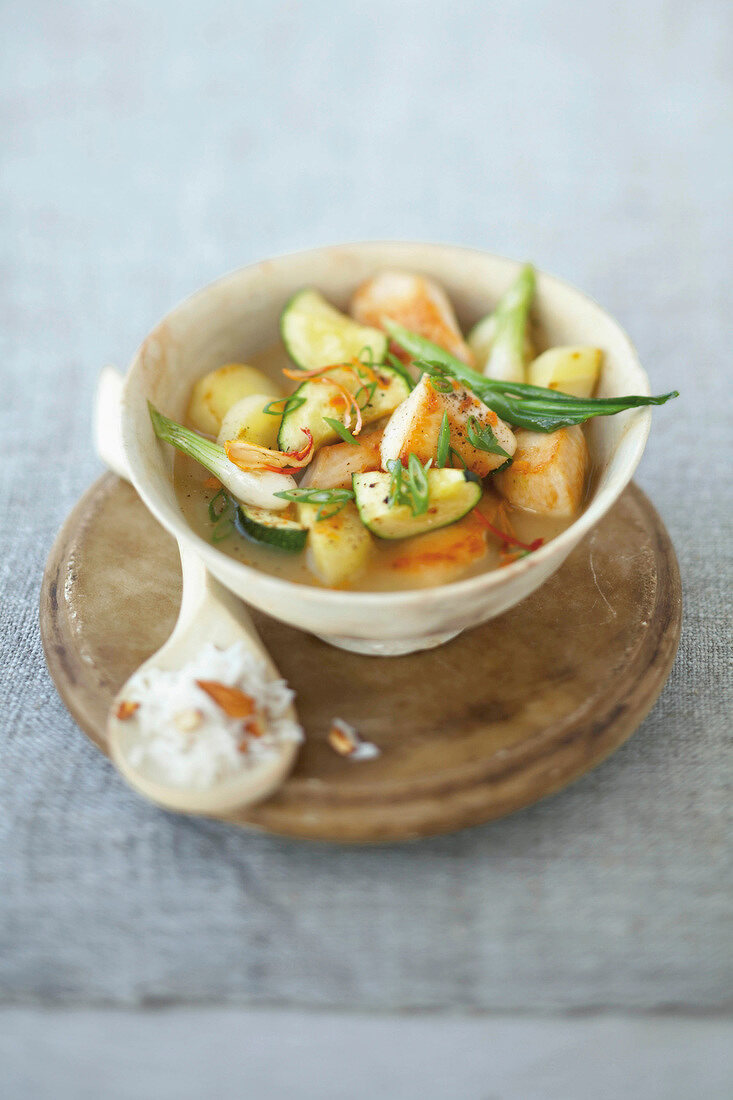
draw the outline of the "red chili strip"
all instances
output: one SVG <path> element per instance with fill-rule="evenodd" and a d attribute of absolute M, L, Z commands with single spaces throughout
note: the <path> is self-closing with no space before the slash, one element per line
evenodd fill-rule
<path fill-rule="evenodd" d="M 528 552 L 533 552 L 543 545 L 545 539 L 541 538 L 536 539 L 530 544 L 525 543 L 513 536 L 499 530 L 492 525 L 484 515 L 480 512 L 478 508 L 474 508 L 474 513 L 486 528 L 506 545 L 512 545 Z"/>

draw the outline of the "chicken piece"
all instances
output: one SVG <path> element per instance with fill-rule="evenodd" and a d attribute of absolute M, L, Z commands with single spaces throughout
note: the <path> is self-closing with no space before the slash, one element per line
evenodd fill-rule
<path fill-rule="evenodd" d="M 490 426 L 500 447 L 511 457 L 515 452 L 516 442 L 513 432 L 494 412 L 467 389 L 458 385 L 448 393 L 437 392 L 424 374 L 409 396 L 393 413 L 384 431 L 381 448 L 382 467 L 386 470 L 388 461 L 395 458 L 405 461 L 410 453 L 415 454 L 424 465 L 430 458 L 435 462 L 440 431 L 444 413 L 447 413 L 450 430 L 450 445 L 460 456 L 470 470 L 482 478 L 506 462 L 506 456 L 478 449 L 468 441 L 468 420 L 474 416 L 478 424 Z"/>
<path fill-rule="evenodd" d="M 384 429 L 382 424 L 365 429 L 359 436 L 359 446 L 344 442 L 337 444 L 321 447 L 308 467 L 299 485 L 303 488 L 351 488 L 353 474 L 381 469 L 380 447 Z"/>
<path fill-rule="evenodd" d="M 495 486 L 511 505 L 541 514 L 562 517 L 572 516 L 582 504 L 586 476 L 589 466 L 589 453 L 581 426 L 575 425 L 550 433 L 538 433 L 522 429 L 516 431 L 516 450 L 512 465 L 497 475 L 494 482 Z"/>
<path fill-rule="evenodd" d="M 351 304 L 351 315 L 361 324 L 382 328 L 382 318 L 386 317 L 434 342 L 470 366 L 474 364 L 473 354 L 461 335 L 452 305 L 443 289 L 430 279 L 410 273 L 398 271 L 384 271 L 361 285 L 354 294 Z"/>
<path fill-rule="evenodd" d="M 471 566 L 485 556 L 487 549 L 487 531 L 471 511 L 467 516 L 447 527 L 402 541 L 396 548 L 389 561 L 388 568 L 399 581 L 400 586 L 430 586 L 447 583 L 458 578 Z"/>

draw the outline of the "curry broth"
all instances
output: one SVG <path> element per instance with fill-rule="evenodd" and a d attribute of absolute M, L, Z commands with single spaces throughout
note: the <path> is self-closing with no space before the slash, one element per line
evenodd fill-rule
<path fill-rule="evenodd" d="M 365 591 L 384 591 L 426 587 L 466 578 L 500 567 L 504 559 L 498 542 L 489 534 L 486 540 L 486 552 L 475 558 L 483 539 L 483 526 L 470 514 L 451 526 L 413 538 L 390 541 L 373 538 L 371 557 L 365 569 L 345 589 Z M 244 564 L 289 581 L 319 587 L 328 587 L 308 568 L 308 551 L 295 553 L 261 545 L 235 530 L 215 544 L 218 549 Z M 174 464 L 174 483 L 181 510 L 193 530 L 207 541 L 211 541 L 213 525 L 209 515 L 209 503 L 217 492 L 203 484 L 211 475 L 197 463 L 177 451 Z M 503 503 L 515 536 L 527 544 L 538 538 L 549 541 L 568 527 L 577 516 L 567 519 L 550 518 L 512 508 Z M 282 367 L 292 365 L 281 343 L 246 360 L 275 379 L 289 392 L 296 387 L 281 375 Z M 488 488 L 484 491 L 481 508 L 489 517 L 500 502 L 499 496 Z"/>

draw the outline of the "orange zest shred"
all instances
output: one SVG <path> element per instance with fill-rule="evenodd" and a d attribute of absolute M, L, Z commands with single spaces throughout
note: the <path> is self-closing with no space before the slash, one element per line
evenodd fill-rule
<path fill-rule="evenodd" d="M 379 389 L 386 389 L 389 385 L 389 380 L 382 376 L 378 375 L 371 365 L 363 363 L 358 357 L 353 357 L 351 362 L 356 373 L 363 372 L 371 383 L 376 383 Z"/>
<path fill-rule="evenodd" d="M 118 706 L 115 713 L 116 718 L 123 721 L 127 720 L 133 716 L 140 706 L 140 702 L 135 702 L 123 700 Z"/>
<path fill-rule="evenodd" d="M 231 718 L 250 718 L 255 712 L 255 702 L 253 698 L 240 690 L 215 681 L 196 680 L 196 684 Z"/>
<path fill-rule="evenodd" d="M 268 470 L 273 472 L 286 473 L 296 472 L 311 462 L 315 447 L 311 432 L 306 428 L 300 429 L 307 438 L 306 444 L 299 451 L 287 452 L 273 450 L 245 440 L 232 440 L 225 443 L 227 458 L 242 470 Z"/>
<path fill-rule="evenodd" d="M 352 434 L 358 435 L 362 428 L 363 424 L 361 408 L 353 394 L 343 386 L 327 378 L 313 378 L 314 382 L 320 383 L 332 386 L 337 390 L 340 398 L 345 405 L 344 426 L 350 430 L 352 420 L 351 415 L 352 408 L 355 415 L 355 426 Z"/>
<path fill-rule="evenodd" d="M 283 368 L 282 372 L 287 378 L 298 381 L 311 379 L 322 375 L 336 369 L 344 369 L 344 365 L 340 363 L 336 363 L 317 368 L 307 369 L 299 369 Z"/>
<path fill-rule="evenodd" d="M 355 380 L 362 390 L 362 371 L 370 381 L 375 381 L 380 388 L 386 388 L 390 383 L 377 375 L 371 366 L 362 363 L 357 356 L 349 363 L 337 363 L 318 368 L 307 370 L 284 368 L 282 372 L 285 376 L 296 381 L 309 380 L 334 387 L 338 393 L 338 399 L 344 403 L 346 410 L 344 425 L 347 429 L 351 429 L 351 414 L 350 409 L 354 411 L 355 426 L 352 435 L 358 435 L 363 427 L 362 409 L 355 397 L 345 386 L 326 376 L 330 371 L 339 370 L 353 374 Z M 331 403 L 335 403 L 337 399 L 335 394 Z"/>

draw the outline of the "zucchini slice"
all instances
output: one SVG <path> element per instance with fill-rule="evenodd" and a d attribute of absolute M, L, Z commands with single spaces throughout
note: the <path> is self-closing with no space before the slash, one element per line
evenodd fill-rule
<path fill-rule="evenodd" d="M 414 516 L 408 504 L 389 505 L 391 475 L 385 472 L 354 474 L 353 483 L 357 507 L 363 524 L 374 534 L 383 539 L 396 539 L 407 538 L 450 525 L 460 519 L 475 507 L 481 498 L 482 488 L 480 479 L 470 471 L 451 469 L 432 469 L 427 472 L 429 499 L 427 512 Z"/>
<path fill-rule="evenodd" d="M 388 334 L 371 327 L 360 325 L 328 303 L 320 292 L 311 288 L 306 288 L 293 295 L 283 309 L 280 324 L 282 338 L 289 355 L 298 366 L 304 369 L 313 369 L 336 363 L 347 362 L 367 348 L 371 351 L 372 362 L 379 363 L 384 359 L 388 344 Z"/>
<path fill-rule="evenodd" d="M 324 417 L 340 420 L 343 416 L 344 406 L 339 386 L 353 395 L 362 390 L 359 400 L 362 405 L 362 418 L 364 425 L 391 414 L 410 394 L 409 382 L 401 372 L 387 366 L 382 365 L 370 369 L 382 384 L 375 387 L 370 401 L 364 406 L 363 401 L 368 394 L 363 389 L 369 385 L 369 377 L 358 380 L 352 371 L 337 369 L 327 375 L 336 385 L 330 385 L 321 380 L 305 381 L 292 395 L 303 399 L 303 403 L 293 402 L 293 406 L 283 417 L 278 438 L 278 445 L 281 451 L 295 451 L 302 447 L 305 439 L 302 429 L 308 429 L 312 435 L 315 448 L 339 441 L 340 437 L 334 429 L 326 423 Z"/>
<path fill-rule="evenodd" d="M 295 520 L 268 509 L 243 504 L 238 508 L 237 525 L 240 531 L 258 543 L 291 552 L 298 552 L 304 549 L 308 533 L 308 528 Z"/>
<path fill-rule="evenodd" d="M 343 586 L 363 569 L 371 553 L 373 543 L 370 534 L 363 525 L 354 504 L 350 501 L 334 515 L 318 520 L 317 515 L 322 506 L 317 504 L 298 504 L 298 519 L 309 527 L 307 560 L 312 571 L 330 587 Z"/>

